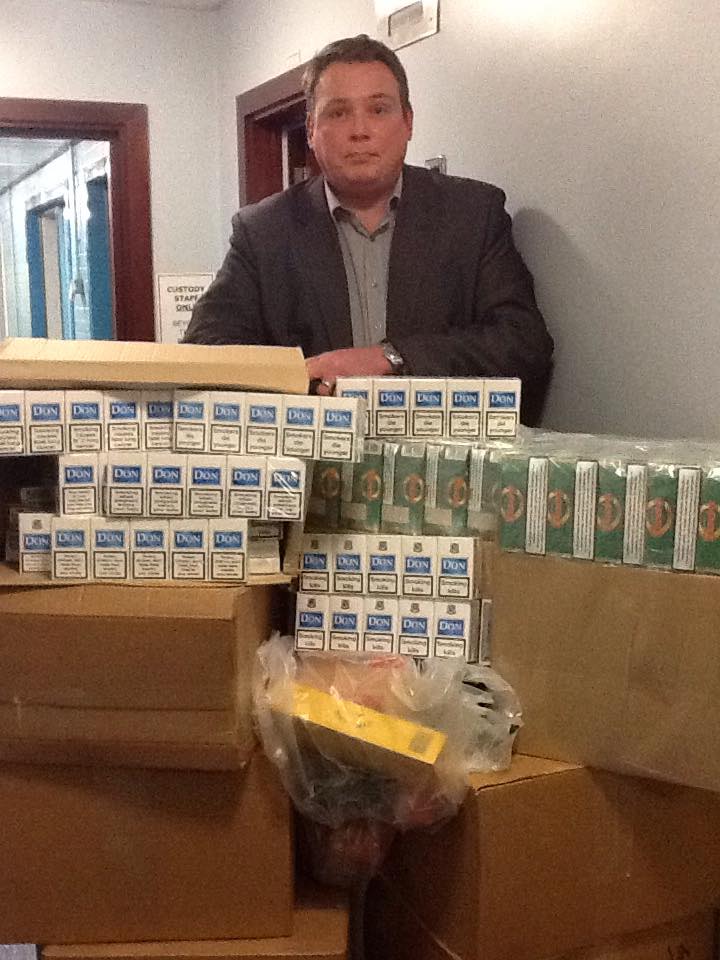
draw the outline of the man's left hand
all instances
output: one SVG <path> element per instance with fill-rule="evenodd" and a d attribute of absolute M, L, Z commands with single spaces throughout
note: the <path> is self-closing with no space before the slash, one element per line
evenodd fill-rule
<path fill-rule="evenodd" d="M 327 352 L 308 358 L 306 362 L 307 371 L 310 379 L 320 380 L 317 393 L 321 395 L 330 395 L 334 392 L 336 378 L 341 377 L 368 377 L 389 375 L 393 369 L 384 354 L 382 345 L 351 348 Z"/>

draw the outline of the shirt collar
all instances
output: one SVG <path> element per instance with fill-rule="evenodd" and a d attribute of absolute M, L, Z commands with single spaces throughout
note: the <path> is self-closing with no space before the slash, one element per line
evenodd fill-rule
<path fill-rule="evenodd" d="M 338 211 L 350 212 L 343 206 L 333 191 L 326 179 L 324 179 L 324 189 L 329 211 L 335 219 Z M 388 205 L 389 209 L 395 209 L 401 197 L 403 182 L 403 173 L 402 169 L 397 180 Z"/>

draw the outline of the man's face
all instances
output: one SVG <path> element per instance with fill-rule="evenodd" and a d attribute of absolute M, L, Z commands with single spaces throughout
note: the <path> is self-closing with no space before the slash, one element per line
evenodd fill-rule
<path fill-rule="evenodd" d="M 308 120 L 308 140 L 324 175 L 339 197 L 371 199 L 391 192 L 401 171 L 408 143 L 412 135 L 412 111 L 403 112 L 397 80 L 387 66 L 380 62 L 334 63 L 323 71 L 316 86 L 314 109 Z"/>

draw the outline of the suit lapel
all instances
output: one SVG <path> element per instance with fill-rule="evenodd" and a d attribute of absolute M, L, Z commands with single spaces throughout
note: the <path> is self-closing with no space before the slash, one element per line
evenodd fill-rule
<path fill-rule="evenodd" d="M 416 317 L 421 280 L 426 274 L 435 272 L 436 251 L 444 230 L 444 215 L 439 192 L 428 171 L 405 165 L 403 173 L 403 184 L 391 248 L 388 285 L 387 314 L 388 335 L 391 340 L 393 332 L 416 332 Z"/>
<path fill-rule="evenodd" d="M 317 177 L 297 194 L 295 213 L 298 226 L 296 261 L 304 280 L 316 293 L 319 311 L 326 330 L 331 350 L 352 347 L 352 332 L 346 274 L 337 232 L 327 206 L 322 177 Z"/>

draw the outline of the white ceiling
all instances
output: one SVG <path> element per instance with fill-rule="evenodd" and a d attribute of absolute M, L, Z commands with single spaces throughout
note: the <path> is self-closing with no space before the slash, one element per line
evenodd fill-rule
<path fill-rule="evenodd" d="M 70 145 L 70 140 L 33 138 L 7 137 L 0 135 L 0 191 L 5 190 L 10 184 L 19 180 L 32 170 L 41 166 L 53 156 Z"/>
<path fill-rule="evenodd" d="M 225 0 L 95 0 L 99 2 L 121 4 L 139 4 L 157 7 L 175 8 L 199 10 L 206 10 L 217 9 Z"/>

